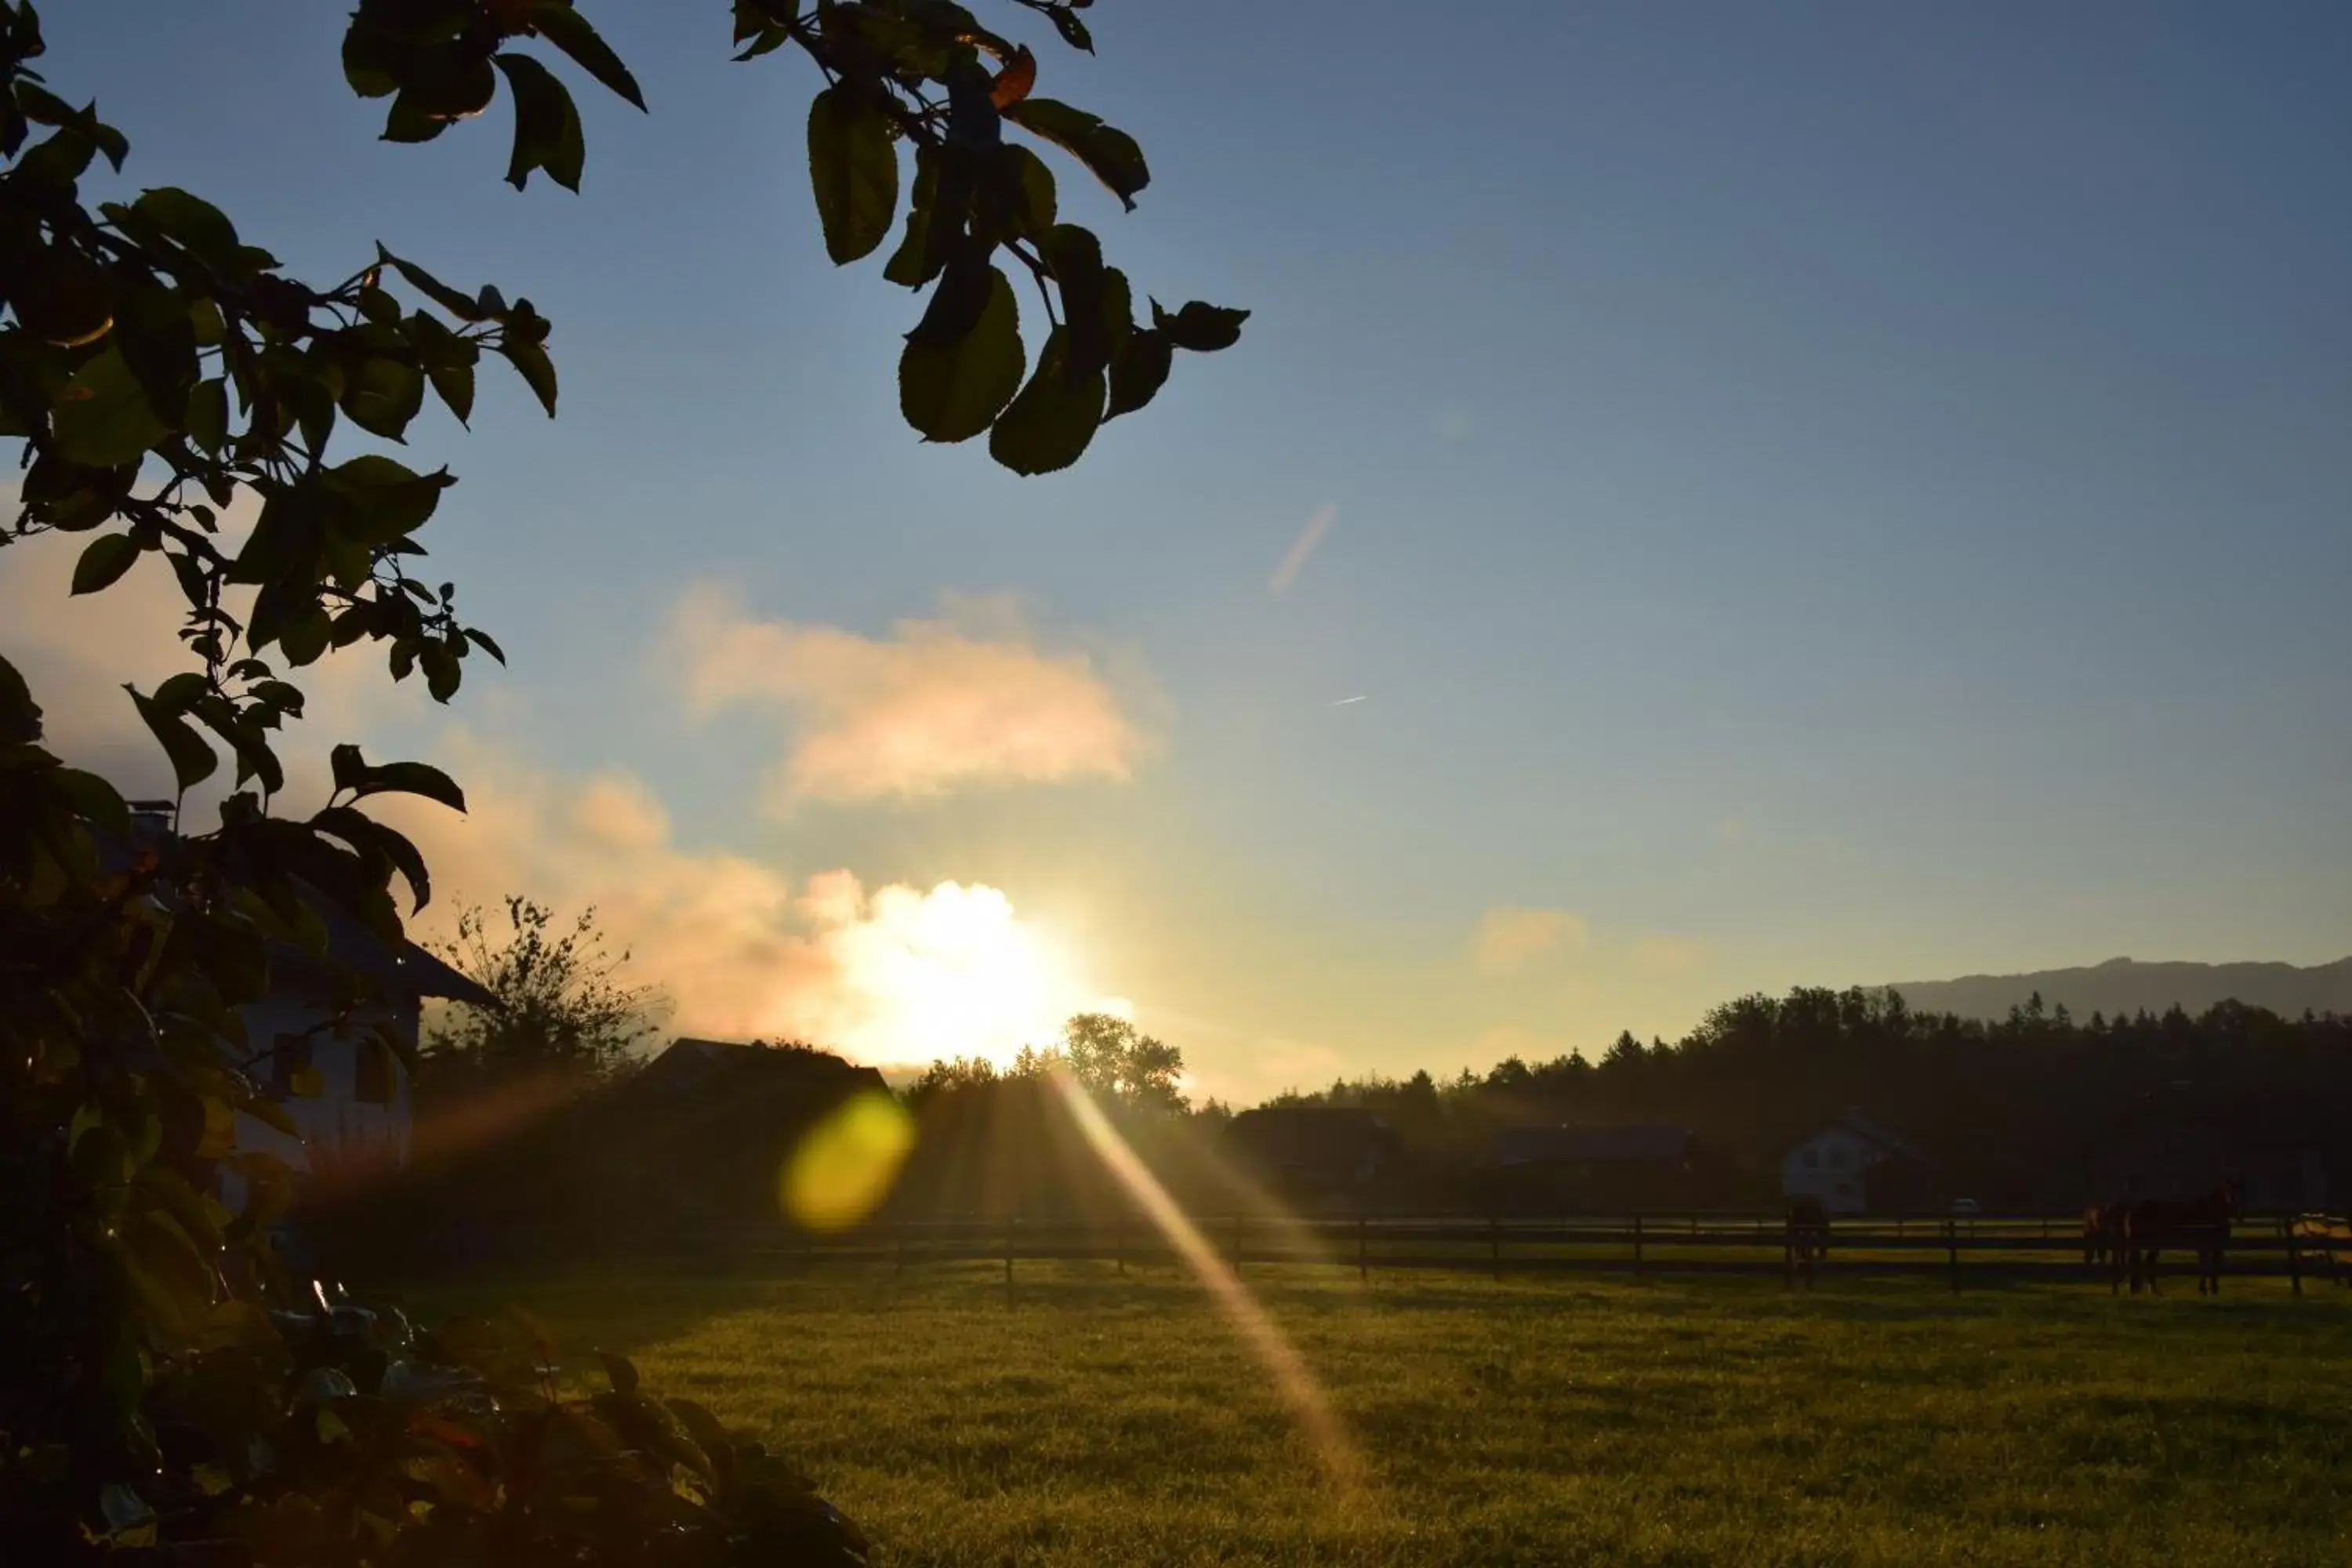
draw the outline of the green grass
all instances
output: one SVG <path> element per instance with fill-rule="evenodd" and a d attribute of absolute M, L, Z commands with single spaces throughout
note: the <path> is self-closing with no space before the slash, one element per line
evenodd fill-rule
<path fill-rule="evenodd" d="M 2326 1289 L 2293 1300 L 2283 1283 L 2248 1282 L 2220 1302 L 2199 1300 L 2185 1279 L 2161 1302 L 2045 1286 L 1952 1297 L 1927 1284 L 1837 1283 L 1810 1296 L 1739 1279 L 1624 1284 L 1382 1276 L 1367 1289 L 1339 1269 L 1256 1269 L 1247 1282 L 1313 1367 L 1364 1460 L 1368 1481 L 1351 1493 L 1332 1486 L 1265 1375 L 1202 1292 L 1167 1268 L 1121 1279 L 1107 1265 L 1024 1265 L 1010 1306 L 998 1274 L 981 1267 L 782 1279 L 536 1282 L 467 1296 L 467 1306 L 512 1299 L 540 1313 L 577 1357 L 594 1345 L 628 1351 L 656 1389 L 698 1397 L 793 1456 L 876 1538 L 888 1564 L 1374 1563 L 1492 1564 L 2330 1563 L 2352 1560 L 2352 1305 Z"/>

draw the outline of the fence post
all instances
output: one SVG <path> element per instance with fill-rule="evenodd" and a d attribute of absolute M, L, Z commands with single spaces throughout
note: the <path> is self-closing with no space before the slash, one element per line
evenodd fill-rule
<path fill-rule="evenodd" d="M 1643 1221 L 1641 1214 L 1637 1213 L 1633 1215 L 1633 1268 L 1634 1279 L 1638 1282 L 1643 1279 Z"/>
<path fill-rule="evenodd" d="M 1016 1241 L 1017 1216 L 1008 1216 L 1004 1234 L 1003 1275 L 1008 1301 L 1012 1299 L 1013 1285 L 1013 1268 Z"/>
<path fill-rule="evenodd" d="M 2302 1287 L 2298 1239 L 2293 1217 L 2283 1216 L 2280 1223 L 2287 1243 L 2287 1252 L 2293 1293 L 2298 1297 L 2303 1293 Z"/>
<path fill-rule="evenodd" d="M 1490 1215 L 1489 1226 L 1490 1235 L 1491 1272 L 1493 1279 L 1499 1281 L 1501 1275 L 1501 1244 L 1498 1215 Z"/>
<path fill-rule="evenodd" d="M 1243 1236 L 1244 1215 L 1237 1209 L 1233 1217 L 1232 1268 L 1236 1279 L 1240 1277 L 1243 1260 Z"/>
<path fill-rule="evenodd" d="M 1958 1226 L 1956 1220 L 1946 1220 L 1946 1226 L 1951 1292 L 1958 1294 L 1961 1289 L 1960 1258 L 1958 1244 Z"/>
<path fill-rule="evenodd" d="M 1367 1240 L 1367 1226 L 1365 1216 L 1360 1214 L 1358 1223 L 1359 1259 L 1360 1284 L 1369 1284 L 1369 1276 Z"/>

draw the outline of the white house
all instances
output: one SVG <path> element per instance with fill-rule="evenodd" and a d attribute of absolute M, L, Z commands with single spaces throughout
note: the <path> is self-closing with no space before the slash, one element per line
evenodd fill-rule
<path fill-rule="evenodd" d="M 1936 1163 L 1906 1140 L 1856 1110 L 1851 1110 L 1786 1152 L 1781 1158 L 1781 1186 L 1784 1198 L 1812 1197 L 1830 1214 L 1858 1214 L 1872 1206 L 1925 1208 Z"/>

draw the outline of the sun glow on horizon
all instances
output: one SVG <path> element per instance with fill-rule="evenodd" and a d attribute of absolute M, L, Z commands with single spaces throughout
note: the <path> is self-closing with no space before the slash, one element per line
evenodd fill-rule
<path fill-rule="evenodd" d="M 1075 958 L 1064 942 L 1019 915 L 1005 894 L 993 887 L 942 882 L 925 894 L 907 886 L 886 887 L 875 893 L 870 918 L 835 932 L 834 953 L 870 1008 L 845 1043 L 867 1061 L 926 1061 L 937 1058 L 972 1057 L 1008 1066 L 1024 1045 L 1043 1047 L 1058 1039 L 1065 1019 L 1083 1011 L 1124 1011 L 1124 1003 L 1100 996 L 1084 983 Z"/>

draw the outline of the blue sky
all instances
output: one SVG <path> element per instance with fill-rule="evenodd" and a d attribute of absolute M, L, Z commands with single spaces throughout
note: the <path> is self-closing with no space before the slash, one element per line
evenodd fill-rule
<path fill-rule="evenodd" d="M 385 147 L 338 75 L 339 7 L 81 0 L 49 15 L 51 79 L 131 134 L 131 181 L 201 191 L 298 268 L 339 275 L 379 237 L 452 279 L 530 295 L 554 321 L 564 402 L 550 425 L 510 386 L 488 395 L 472 433 L 421 426 L 415 445 L 464 477 L 429 538 L 515 669 L 458 715 L 512 764 L 559 780 L 626 772 L 663 803 L 677 848 L 883 882 L 987 884 L 1226 1086 L 1601 1045 L 1622 1026 L 1674 1033 L 1735 992 L 2139 957 L 2330 959 L 2352 950 L 2352 14 L 2336 5 L 1477 7 L 1107 0 L 1091 13 L 1099 59 L 1044 48 L 1041 84 L 1136 132 L 1155 174 L 1136 215 L 1064 173 L 1064 212 L 1094 224 L 1141 289 L 1252 308 L 1240 348 L 1185 363 L 1151 410 L 1110 427 L 1072 474 L 1016 480 L 972 447 L 922 447 L 897 419 L 892 367 L 918 304 L 867 268 L 826 266 L 805 186 L 800 128 L 814 73 L 794 56 L 728 65 L 722 5 L 591 6 L 646 88 L 649 118 L 580 82 L 591 150 L 583 194 L 502 184 L 506 109 L 425 149 Z M 953 594 L 1017 596 L 1021 639 L 1090 663 L 1150 742 L 1126 777 L 985 783 L 936 795 L 761 809 L 761 781 L 793 724 L 691 717 L 664 640 L 682 593 L 719 581 L 751 618 L 886 638 Z M 1496 908 L 1569 911 L 1570 934 L 1503 974 L 1478 973 L 1475 933 Z M 1323 507 L 1337 521 L 1285 593 L 1268 576 Z"/>

